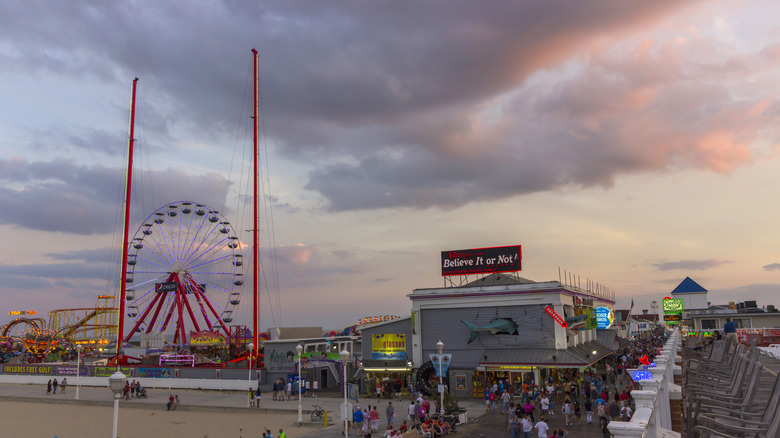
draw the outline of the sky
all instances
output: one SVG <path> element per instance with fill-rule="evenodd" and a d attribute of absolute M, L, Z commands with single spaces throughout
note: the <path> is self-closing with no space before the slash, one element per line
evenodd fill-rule
<path fill-rule="evenodd" d="M 185 199 L 214 206 L 233 224 L 249 255 L 247 178 L 249 174 L 252 48 L 260 52 L 262 177 L 263 181 L 261 327 L 314 326 L 337 330 L 373 315 L 409 315 L 413 289 L 442 287 L 440 251 L 520 244 L 523 249 L 523 277 L 538 281 L 558 280 L 559 269 L 614 289 L 618 308 L 648 308 L 688 276 L 709 290 L 711 303 L 748 299 L 775 306 L 780 284 L 779 221 L 780 139 L 780 4 L 772 1 L 643 1 L 606 0 L 487 2 L 433 1 L 252 2 L 248 1 L 56 1 L 0 2 L 0 275 L 0 324 L 10 319 L 8 310 L 33 310 L 44 316 L 53 309 L 94 307 L 97 295 L 114 294 L 119 287 L 122 206 L 132 80 L 138 78 L 131 236 L 157 208 Z M 248 321 L 252 304 L 244 298 L 236 319 Z"/>

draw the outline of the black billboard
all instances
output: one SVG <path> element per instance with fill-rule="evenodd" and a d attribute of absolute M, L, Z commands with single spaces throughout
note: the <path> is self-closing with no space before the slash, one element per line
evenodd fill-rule
<path fill-rule="evenodd" d="M 501 272 L 514 272 L 522 270 L 521 245 L 512 246 L 470 249 L 447 251 L 442 251 L 441 256 L 442 276 L 466 275 L 475 274 L 483 274 Z"/>
<path fill-rule="evenodd" d="M 178 283 L 176 282 L 166 282 L 162 283 L 156 283 L 155 286 L 155 292 L 157 293 L 170 292 L 175 292 L 178 288 Z"/>

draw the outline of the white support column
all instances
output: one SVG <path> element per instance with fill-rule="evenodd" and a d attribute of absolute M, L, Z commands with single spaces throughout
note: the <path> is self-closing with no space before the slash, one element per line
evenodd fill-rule
<path fill-rule="evenodd" d="M 608 428 L 615 438 L 644 437 L 656 437 L 656 425 L 654 413 L 655 407 L 655 400 L 657 395 L 655 391 L 641 390 L 635 390 L 631 392 L 636 404 L 636 409 L 632 416 L 631 421 L 627 422 L 613 421 L 609 423 Z"/>
<path fill-rule="evenodd" d="M 653 377 L 653 380 L 657 382 L 656 390 L 657 392 L 656 403 L 659 413 L 658 417 L 659 421 L 657 425 L 665 429 L 671 429 L 671 417 L 670 410 L 668 381 L 665 377 L 666 373 L 666 361 L 665 359 L 660 363 L 656 363 L 657 366 L 649 369 Z M 657 360 L 663 359 L 659 357 L 655 359 Z"/>

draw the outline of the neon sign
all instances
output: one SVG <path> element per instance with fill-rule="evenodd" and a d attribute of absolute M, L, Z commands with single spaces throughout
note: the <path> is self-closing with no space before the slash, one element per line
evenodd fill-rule
<path fill-rule="evenodd" d="M 642 370 L 631 370 L 630 373 L 631 378 L 636 382 L 643 381 L 647 381 L 652 380 L 652 373 L 648 371 Z"/>
<path fill-rule="evenodd" d="M 565 320 L 558 314 L 549 306 L 546 306 L 544 310 L 551 316 L 553 317 L 553 318 L 561 327 L 566 328 L 568 326 Z"/>
<path fill-rule="evenodd" d="M 35 311 L 9 311 L 8 314 L 11 315 L 36 315 L 37 312 Z"/>

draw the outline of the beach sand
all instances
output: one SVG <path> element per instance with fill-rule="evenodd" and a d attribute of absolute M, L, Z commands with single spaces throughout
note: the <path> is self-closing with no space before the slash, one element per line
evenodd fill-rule
<path fill-rule="evenodd" d="M 262 437 L 263 427 L 270 429 L 276 437 L 281 426 L 290 438 L 313 432 L 311 427 L 297 428 L 293 425 L 297 418 L 297 413 L 279 412 L 275 413 L 253 412 L 232 413 L 193 411 L 167 411 L 164 407 L 124 408 L 120 404 L 118 426 L 118 437 L 127 438 L 135 437 L 256 438 Z M 113 407 L 88 405 L 5 401 L 0 401 L 3 422 L 0 426 L 0 438 L 49 438 L 56 435 L 60 438 L 103 438 L 112 436 Z"/>

